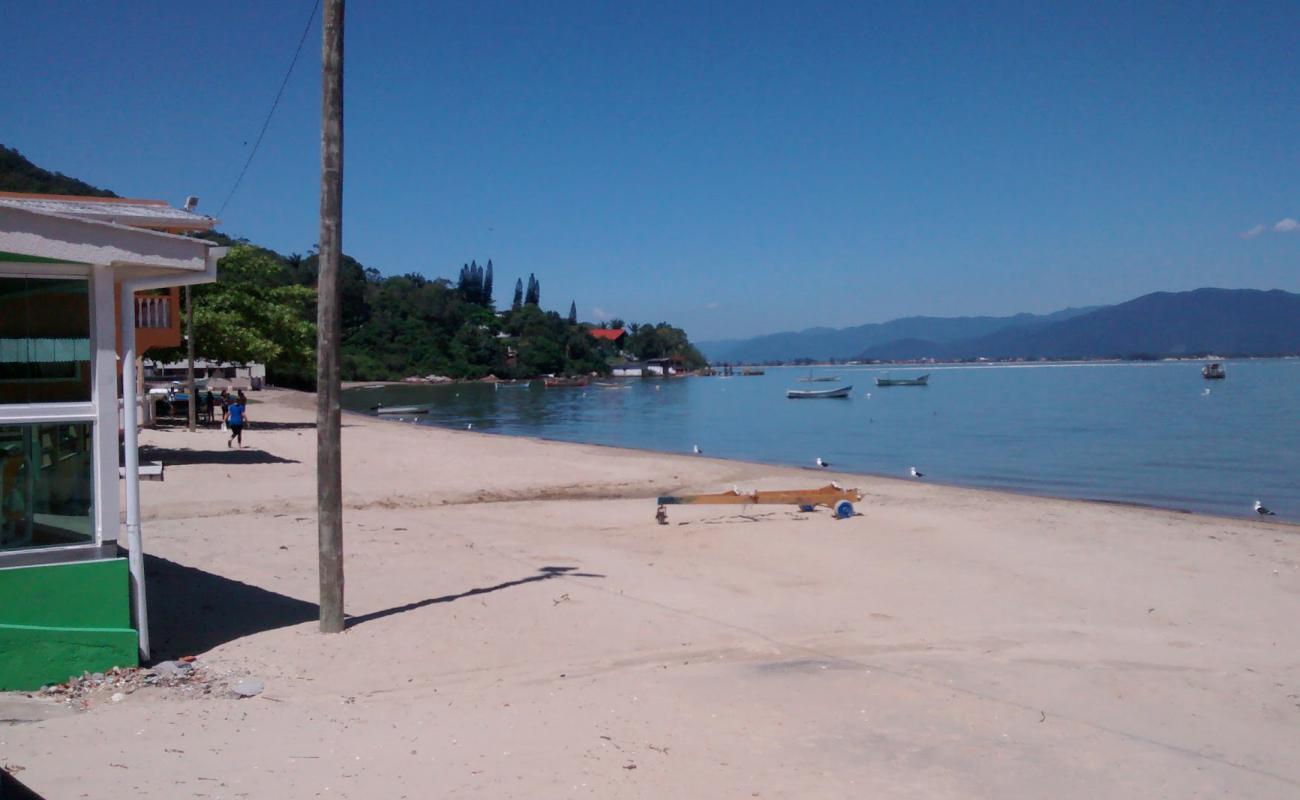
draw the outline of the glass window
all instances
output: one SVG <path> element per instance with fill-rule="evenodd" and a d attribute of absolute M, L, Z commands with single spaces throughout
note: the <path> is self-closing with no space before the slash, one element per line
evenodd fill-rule
<path fill-rule="evenodd" d="M 89 282 L 82 279 L 45 279 L 29 277 L 0 277 L 0 404 L 88 402 L 91 398 Z"/>
<path fill-rule="evenodd" d="M 88 543 L 94 540 L 92 466 L 93 462 L 92 423 L 39 423 L 0 425 L 0 550 Z"/>

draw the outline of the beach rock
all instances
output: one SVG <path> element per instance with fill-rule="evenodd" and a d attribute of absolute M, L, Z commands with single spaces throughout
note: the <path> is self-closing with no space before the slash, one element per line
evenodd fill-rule
<path fill-rule="evenodd" d="M 192 664 L 178 661 L 164 661 L 153 666 L 152 670 L 155 675 L 165 678 L 175 678 L 185 676 L 192 668 Z"/>
<path fill-rule="evenodd" d="M 111 697 L 111 702 L 116 703 L 120 702 L 127 696 L 121 692 L 116 692 Z"/>
<path fill-rule="evenodd" d="M 232 687 L 232 691 L 237 695 L 241 697 L 253 697 L 263 692 L 264 688 L 264 682 L 258 679 L 246 679 L 236 684 Z"/>

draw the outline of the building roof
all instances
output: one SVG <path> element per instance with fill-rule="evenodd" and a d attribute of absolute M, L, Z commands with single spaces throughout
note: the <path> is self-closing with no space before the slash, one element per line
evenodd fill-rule
<path fill-rule="evenodd" d="M 593 329 L 589 330 L 589 334 L 594 338 L 611 341 L 616 341 L 625 335 L 626 331 L 622 328 L 616 329 Z"/>
<path fill-rule="evenodd" d="M 17 208 L 44 213 L 75 217 L 89 220 L 114 223 L 125 226 L 172 232 L 206 231 L 212 229 L 218 220 L 170 206 L 166 201 L 122 198 L 0 192 L 0 206 Z"/>

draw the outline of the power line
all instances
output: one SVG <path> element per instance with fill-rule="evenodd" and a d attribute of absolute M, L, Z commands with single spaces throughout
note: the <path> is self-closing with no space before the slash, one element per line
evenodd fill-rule
<path fill-rule="evenodd" d="M 221 205 L 216 216 L 220 218 L 228 204 L 237 190 L 260 146 L 300 55 L 302 49 L 320 6 L 320 0 L 315 0 L 311 13 L 299 41 L 291 62 L 286 72 L 251 151 L 230 191 Z"/>

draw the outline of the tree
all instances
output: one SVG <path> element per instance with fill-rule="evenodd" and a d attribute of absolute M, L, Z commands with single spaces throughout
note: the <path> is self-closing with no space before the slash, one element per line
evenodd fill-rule
<path fill-rule="evenodd" d="M 524 305 L 540 306 L 540 285 L 534 274 L 530 273 L 527 290 L 524 299 Z"/>
<path fill-rule="evenodd" d="M 236 245 L 218 265 L 218 282 L 194 286 L 194 332 L 196 352 L 200 357 L 217 361 L 265 363 L 270 371 L 310 374 L 315 352 L 314 289 L 298 285 L 278 285 L 282 266 L 272 252 L 247 245 Z"/>
<path fill-rule="evenodd" d="M 491 259 L 489 259 L 482 285 L 482 304 L 492 309 L 494 303 L 493 298 L 493 265 Z"/>
<path fill-rule="evenodd" d="M 576 301 L 572 301 L 567 320 L 570 325 L 576 325 L 578 320 L 577 321 Z"/>
<path fill-rule="evenodd" d="M 523 289 L 522 278 L 517 279 L 514 291 L 512 305 L 512 311 L 519 311 L 523 304 L 523 297 L 524 291 Z"/>

